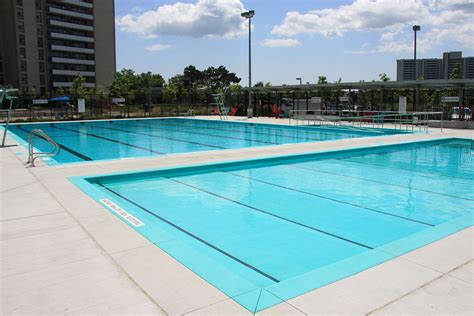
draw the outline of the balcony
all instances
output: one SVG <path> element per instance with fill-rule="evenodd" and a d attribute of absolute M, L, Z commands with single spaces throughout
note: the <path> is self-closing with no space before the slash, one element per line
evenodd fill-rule
<path fill-rule="evenodd" d="M 72 87 L 72 82 L 53 82 L 53 87 L 59 87 L 68 88 Z M 87 82 L 83 84 L 83 87 L 88 88 L 95 88 L 96 84 L 94 83 L 87 83 Z"/>
<path fill-rule="evenodd" d="M 55 45 L 51 45 L 51 49 L 54 50 L 60 51 L 73 52 L 90 54 L 94 54 L 96 50 L 87 48 L 82 48 L 70 46 Z"/>
<path fill-rule="evenodd" d="M 73 35 L 59 33 L 51 32 L 51 36 L 52 38 L 68 40 L 84 42 L 92 43 L 94 42 L 94 38 L 93 37 L 89 37 Z"/>
<path fill-rule="evenodd" d="M 76 76 L 80 75 L 84 77 L 95 77 L 95 72 L 89 71 L 68 70 L 53 69 L 52 72 L 53 75 L 61 75 L 72 76 Z"/>
<path fill-rule="evenodd" d="M 49 21 L 51 25 L 58 26 L 66 28 L 82 30 L 88 31 L 92 31 L 94 30 L 93 26 L 84 25 L 66 22 L 59 21 L 55 20 L 51 20 Z"/>
<path fill-rule="evenodd" d="M 72 17 L 85 19 L 89 20 L 93 20 L 93 15 L 89 14 L 81 13 L 73 11 L 50 7 L 49 10 L 52 13 L 58 14 L 59 15 Z"/>
<path fill-rule="evenodd" d="M 95 65 L 95 61 L 94 60 L 76 59 L 72 58 L 68 58 L 52 57 L 52 62 L 55 63 L 77 64 L 80 65 Z"/>
<path fill-rule="evenodd" d="M 84 2 L 77 0 L 62 0 L 62 3 L 69 4 L 80 7 L 84 8 L 88 8 L 92 9 L 93 8 L 93 4 L 91 3 Z"/>

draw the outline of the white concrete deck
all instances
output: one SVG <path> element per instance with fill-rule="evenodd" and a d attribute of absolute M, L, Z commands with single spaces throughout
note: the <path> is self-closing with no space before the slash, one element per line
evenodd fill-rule
<path fill-rule="evenodd" d="M 97 162 L 49 167 L 44 165 L 34 168 L 25 168 L 26 152 L 22 146 L 0 148 L 1 171 L 0 176 L 1 227 L 0 242 L 1 258 L 0 313 L 5 315 L 20 314 L 132 314 L 209 315 L 250 314 L 246 310 L 151 243 L 69 182 L 66 178 L 73 175 L 86 175 L 158 167 L 230 160 L 281 154 L 304 152 L 454 136 L 474 138 L 474 132 L 467 130 L 445 130 L 442 134 L 438 133 L 351 139 L 337 141 L 171 155 L 151 158 Z M 340 314 L 360 315 L 417 314 L 473 315 L 474 279 L 474 230 L 472 227 L 375 267 L 270 308 L 260 313 L 264 315 Z M 288 124 L 287 120 L 256 118 L 248 121 Z"/>

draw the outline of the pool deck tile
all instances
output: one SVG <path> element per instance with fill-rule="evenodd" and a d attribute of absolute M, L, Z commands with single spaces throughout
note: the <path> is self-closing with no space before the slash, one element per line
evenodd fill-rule
<path fill-rule="evenodd" d="M 446 275 L 441 278 L 437 279 L 392 303 L 370 314 L 373 315 L 399 315 L 406 314 L 407 311 L 413 315 L 471 315 L 474 308 L 473 291 L 473 285 L 459 280 L 448 275 Z"/>
<path fill-rule="evenodd" d="M 105 251 L 109 253 L 113 253 L 141 247 L 151 245 L 151 242 L 141 235 L 135 233 L 135 231 L 129 229 L 125 229 L 127 225 L 122 221 L 117 221 L 115 215 L 107 213 L 100 216 L 96 216 L 80 219 L 80 222 L 94 238 L 97 241 L 101 244 Z"/>
<path fill-rule="evenodd" d="M 443 134 L 433 130 L 432 134 L 398 135 L 375 138 L 364 138 L 312 143 L 171 155 L 159 157 L 96 162 L 47 167 L 39 160 L 36 168 L 25 168 L 26 150 L 21 146 L 0 148 L 0 200 L 1 204 L 0 217 L 2 228 L 0 250 L 2 266 L 0 313 L 8 314 L 97 313 L 163 314 L 247 315 L 248 311 L 146 240 L 71 183 L 66 177 L 208 162 L 212 162 L 344 148 L 448 137 L 461 137 L 474 138 L 474 131 L 445 129 Z M 332 314 L 402 313 L 438 311 L 448 314 L 468 312 L 474 310 L 468 301 L 474 294 L 472 286 L 473 270 L 472 258 L 474 253 L 471 227 L 441 240 L 363 272 L 269 308 L 259 313 L 271 315 Z M 255 118 L 248 121 L 288 125 L 288 120 Z M 427 309 L 423 301 L 429 301 L 433 309 Z M 244 117 L 229 120 L 247 121 Z"/>
<path fill-rule="evenodd" d="M 440 272 L 446 273 L 474 259 L 474 227 L 470 227 L 459 232 L 446 237 L 436 242 L 403 255 L 400 257 L 413 262 Z"/>
<path fill-rule="evenodd" d="M 472 285 L 474 285 L 474 261 L 471 261 L 466 264 L 454 270 L 449 273 L 450 276 L 458 279 L 471 284 Z"/>
<path fill-rule="evenodd" d="M 2 279 L 2 311 L 6 314 L 29 314 L 33 315 L 44 314 L 93 314 L 108 313 L 112 314 L 123 313 L 133 314 L 146 313 L 159 315 L 164 313 L 150 300 L 144 300 L 143 295 L 138 289 L 130 286 L 129 280 L 116 269 L 106 257 L 100 255 L 93 258 L 78 261 L 68 264 L 60 265 L 7 277 Z"/>
<path fill-rule="evenodd" d="M 440 276 L 440 273 L 430 269 L 425 268 L 402 259 L 397 258 L 387 262 L 327 286 L 292 299 L 288 300 L 288 303 L 310 314 L 321 313 L 341 313 L 364 314 L 379 307 L 384 305 Z"/>
<path fill-rule="evenodd" d="M 71 228 L 75 226 L 75 221 L 62 210 L 58 210 L 58 212 L 52 214 L 33 216 L 17 219 L 5 220 L 0 222 L 0 240 L 4 241 L 12 239 L 39 235 L 54 231 L 59 231 Z"/>
<path fill-rule="evenodd" d="M 168 313 L 172 315 L 182 314 L 226 300 L 228 297 L 224 294 L 182 265 L 176 265 L 176 261 L 163 251 L 154 245 L 150 245 L 113 254 L 111 255 L 116 261 L 141 287 L 144 291 Z"/>

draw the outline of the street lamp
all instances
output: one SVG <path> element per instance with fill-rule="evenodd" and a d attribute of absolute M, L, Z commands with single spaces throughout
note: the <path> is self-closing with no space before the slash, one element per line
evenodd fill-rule
<path fill-rule="evenodd" d="M 420 31 L 421 29 L 420 25 L 413 25 L 414 37 L 414 80 L 416 81 L 418 76 L 417 71 L 417 61 L 416 57 L 417 45 L 417 31 Z M 418 109 L 418 87 L 415 87 L 414 96 L 414 111 L 417 111 Z"/>
<path fill-rule="evenodd" d="M 251 20 L 253 16 L 254 18 L 255 12 L 254 10 L 250 10 L 245 12 L 241 13 L 241 16 L 249 20 L 249 83 L 248 100 L 247 117 L 250 118 L 253 116 L 252 99 L 252 95 L 251 88 L 252 90 L 251 81 Z"/>
<path fill-rule="evenodd" d="M 299 80 L 301 86 L 302 84 L 302 78 L 299 77 L 295 79 L 298 80 Z"/>

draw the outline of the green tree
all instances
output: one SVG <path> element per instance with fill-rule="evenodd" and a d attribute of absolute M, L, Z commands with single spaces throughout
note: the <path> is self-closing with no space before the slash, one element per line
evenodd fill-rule
<path fill-rule="evenodd" d="M 460 63 L 456 63 L 455 67 L 452 70 L 450 74 L 450 79 L 462 79 L 462 70 L 461 65 Z"/>
<path fill-rule="evenodd" d="M 123 69 L 117 73 L 115 78 L 110 87 L 110 91 L 113 96 L 120 97 L 124 97 L 127 104 L 132 104 L 134 100 L 136 91 L 137 82 L 137 78 L 134 71 L 130 69 Z"/>
<path fill-rule="evenodd" d="M 390 81 L 390 77 L 387 77 L 389 76 L 385 73 L 380 73 L 379 76 L 379 81 L 385 82 Z"/>
<path fill-rule="evenodd" d="M 163 90 L 163 95 L 164 101 L 168 102 L 172 102 L 176 100 L 178 92 L 178 87 L 176 83 L 171 80 L 169 80 L 168 84 L 166 84 Z"/>
<path fill-rule="evenodd" d="M 210 85 L 212 92 L 216 92 L 220 89 L 224 89 L 228 87 L 233 83 L 239 83 L 241 80 L 241 78 L 237 77 L 235 73 L 231 72 L 221 65 L 217 68 L 213 67 L 212 66 L 203 71 L 203 80 L 209 87 Z"/>
<path fill-rule="evenodd" d="M 322 75 L 320 76 L 318 76 L 318 82 L 316 83 L 321 84 L 325 84 L 329 83 L 327 81 L 327 77 Z"/>
<path fill-rule="evenodd" d="M 75 101 L 84 98 L 86 94 L 90 91 L 86 88 L 84 86 L 86 80 L 83 76 L 79 75 L 75 77 L 74 77 L 70 91 L 71 98 Z"/>

